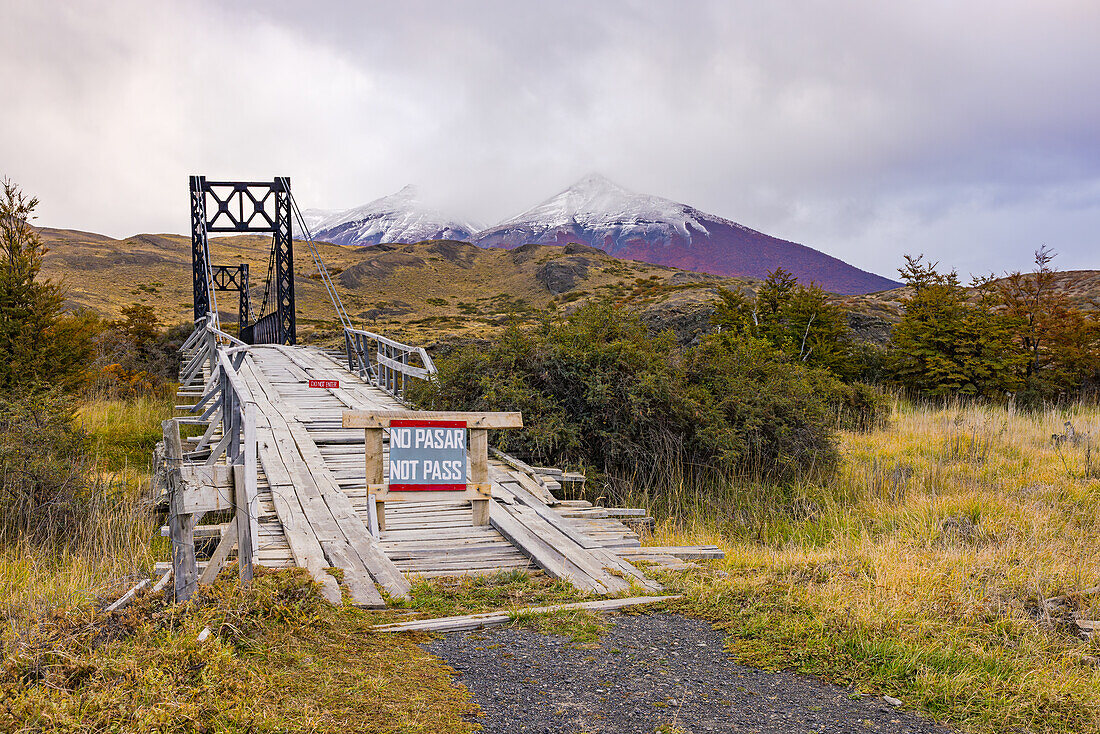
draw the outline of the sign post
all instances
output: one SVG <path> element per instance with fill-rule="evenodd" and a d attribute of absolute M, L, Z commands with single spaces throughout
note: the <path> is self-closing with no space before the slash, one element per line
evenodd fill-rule
<path fill-rule="evenodd" d="M 522 428 L 521 413 L 428 412 L 414 411 L 348 411 L 343 414 L 343 427 L 365 429 L 365 462 L 367 490 L 375 507 L 379 531 L 385 529 L 385 503 L 392 501 L 420 501 L 436 498 L 471 500 L 473 525 L 488 525 L 491 485 L 488 474 L 488 429 Z M 384 433 L 387 429 L 390 435 L 388 458 L 384 450 Z"/>

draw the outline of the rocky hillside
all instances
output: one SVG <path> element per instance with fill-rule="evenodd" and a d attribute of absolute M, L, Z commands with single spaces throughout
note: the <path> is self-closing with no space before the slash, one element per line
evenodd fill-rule
<path fill-rule="evenodd" d="M 781 266 L 806 282 L 813 280 L 832 293 L 861 294 L 897 288 L 898 283 L 862 270 L 812 248 L 762 233 L 729 220 L 665 198 L 632 192 L 598 175 L 589 175 L 553 197 L 507 221 L 477 234 L 474 241 L 480 246 L 509 248 L 528 243 L 565 244 L 575 242 L 597 247 L 617 257 L 726 276 L 744 276 L 762 279 Z"/>
<path fill-rule="evenodd" d="M 307 210 L 304 215 L 313 238 L 342 245 L 405 244 L 437 239 L 468 241 L 480 246 L 509 249 L 528 244 L 587 244 L 621 259 L 639 261 L 716 275 L 761 278 L 781 266 L 805 281 L 814 280 L 834 294 L 862 294 L 895 288 L 898 283 L 862 270 L 813 248 L 767 235 L 730 220 L 660 197 L 632 192 L 597 174 L 586 176 L 563 191 L 516 216 L 485 230 L 468 221 L 449 217 L 422 204 L 413 186 L 362 206 L 344 211 Z"/>
<path fill-rule="evenodd" d="M 465 242 L 438 240 L 411 244 L 346 247 L 321 242 L 318 246 L 353 321 L 361 327 L 426 344 L 454 338 L 487 338 L 501 331 L 510 320 L 533 321 L 552 309 L 569 310 L 590 300 L 608 298 L 640 313 L 655 329 L 672 328 L 683 343 L 690 343 L 706 330 L 721 288 L 755 290 L 759 279 L 725 277 L 619 259 L 591 246 L 527 244 L 513 249 L 484 249 Z M 130 303 L 154 304 L 165 324 L 191 320 L 190 238 L 177 235 L 139 235 L 122 240 L 74 230 L 40 229 L 49 250 L 43 272 L 68 284 L 70 306 L 90 309 L 113 319 Z M 295 251 L 299 330 L 305 339 L 334 336 L 335 314 L 304 244 Z M 904 287 L 878 293 L 836 297 L 837 302 L 850 311 L 849 322 L 859 338 L 882 344 L 901 315 Z M 262 302 L 270 239 L 256 235 L 211 239 L 214 264 L 249 263 L 255 308 Z M 1072 271 L 1063 274 L 1073 298 L 1085 307 L 1100 303 L 1100 271 Z M 236 293 L 219 293 L 219 305 L 225 323 L 236 323 Z"/>
<path fill-rule="evenodd" d="M 572 309 L 593 298 L 611 298 L 637 310 L 656 328 L 671 327 L 687 342 L 707 324 L 719 287 L 754 288 L 756 281 L 744 278 L 726 278 L 615 258 L 600 250 L 584 246 L 528 245 L 510 250 L 480 248 L 465 242 L 439 240 L 410 244 L 349 247 L 320 243 L 319 248 L 353 321 L 360 327 L 425 343 L 453 337 L 485 338 L 499 332 L 511 320 L 531 321 L 554 309 Z M 180 235 L 139 235 L 122 240 L 74 230 L 40 229 L 48 248 L 43 273 L 68 284 L 70 306 L 91 309 L 107 317 L 117 317 L 128 303 L 155 305 L 164 323 L 186 322 L 192 318 L 190 240 Z M 335 314 L 305 247 L 300 245 L 295 252 L 299 332 L 305 338 L 334 335 Z M 215 264 L 249 263 L 255 308 L 262 301 L 270 240 L 259 235 L 211 238 L 212 259 Z M 219 308 L 227 325 L 236 322 L 236 293 L 219 292 Z"/>

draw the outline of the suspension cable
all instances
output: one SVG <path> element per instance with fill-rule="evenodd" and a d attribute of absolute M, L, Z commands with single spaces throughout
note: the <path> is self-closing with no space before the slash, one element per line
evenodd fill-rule
<path fill-rule="evenodd" d="M 208 295 L 208 313 L 211 317 L 211 325 L 216 329 L 220 330 L 220 318 L 216 298 L 216 291 L 214 286 L 206 218 L 206 191 L 201 189 L 199 193 L 202 203 L 202 214 L 201 218 L 203 253 L 203 265 Z"/>
<path fill-rule="evenodd" d="M 340 297 L 331 279 L 307 225 L 294 197 L 290 192 L 289 179 L 282 178 L 284 189 L 288 194 L 293 212 L 299 225 L 306 237 L 306 241 L 316 266 L 344 329 L 352 329 L 353 325 L 345 310 Z"/>
<path fill-rule="evenodd" d="M 271 285 L 274 279 L 275 251 L 275 244 L 274 240 L 275 236 L 274 234 L 272 244 L 269 254 L 269 259 L 265 282 L 264 290 L 258 318 L 254 317 L 253 322 L 265 316 L 271 289 Z"/>

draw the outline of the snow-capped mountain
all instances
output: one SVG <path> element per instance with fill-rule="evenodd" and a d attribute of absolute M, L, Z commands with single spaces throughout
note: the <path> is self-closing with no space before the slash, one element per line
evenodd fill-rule
<path fill-rule="evenodd" d="M 336 214 L 341 213 L 337 210 L 311 209 L 301 210 L 301 214 L 311 234 L 317 232 L 317 225 L 326 219 Z M 295 218 L 294 223 L 295 231 L 299 225 Z"/>
<path fill-rule="evenodd" d="M 475 224 L 451 218 L 440 212 L 423 205 L 419 200 L 416 188 L 410 185 L 391 195 L 383 197 L 362 206 L 342 211 L 330 211 L 310 209 L 302 213 L 315 239 L 343 245 L 371 245 L 381 243 L 413 243 L 425 240 L 446 239 L 470 241 L 479 227 Z"/>
<path fill-rule="evenodd" d="M 528 243 L 559 244 L 578 243 L 591 245 L 621 258 L 728 276 L 764 277 L 779 266 L 788 270 L 804 282 L 815 281 L 828 291 L 843 294 L 867 293 L 897 287 L 894 281 L 859 269 L 813 248 L 766 235 L 732 221 L 668 199 L 632 192 L 594 173 L 542 203 L 502 223 L 477 233 L 473 241 L 480 246 L 512 248 Z"/>

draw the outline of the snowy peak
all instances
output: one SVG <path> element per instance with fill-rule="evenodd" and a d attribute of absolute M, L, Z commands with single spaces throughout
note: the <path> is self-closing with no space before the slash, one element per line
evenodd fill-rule
<path fill-rule="evenodd" d="M 383 243 L 411 243 L 434 239 L 449 239 L 472 242 L 482 247 L 514 248 L 530 243 L 564 245 L 578 243 L 596 247 L 616 257 L 721 275 L 763 278 L 777 267 L 783 267 L 805 282 L 816 281 L 827 290 L 840 294 L 865 293 L 893 288 L 898 284 L 801 244 L 782 240 L 676 201 L 632 191 L 598 174 L 589 174 L 545 201 L 491 228 L 482 230 L 470 221 L 451 217 L 424 205 L 414 185 L 359 207 L 340 211 L 307 210 L 303 214 L 315 238 L 337 244 L 368 245 Z"/>
<path fill-rule="evenodd" d="M 689 224 L 697 230 L 705 232 L 693 208 L 662 197 L 635 193 L 599 174 L 592 173 L 586 176 L 568 188 L 534 207 L 502 223 L 490 231 L 520 224 L 548 230 L 575 225 L 586 227 L 641 227 L 650 232 L 656 227 L 663 225 L 690 239 Z"/>
<path fill-rule="evenodd" d="M 375 200 L 367 204 L 342 211 L 328 212 L 313 210 L 303 213 L 316 239 L 347 245 L 371 245 L 381 243 L 409 243 L 435 239 L 469 240 L 478 229 L 476 224 L 452 218 L 437 210 L 424 205 L 415 186 L 407 185 L 398 192 Z"/>
<path fill-rule="evenodd" d="M 635 193 L 597 174 L 590 174 L 544 202 L 494 227 L 478 233 L 474 242 L 483 247 L 515 248 L 528 243 L 557 244 L 581 243 L 598 248 L 616 257 L 721 275 L 763 278 L 777 267 L 784 267 L 805 282 L 815 281 L 834 293 L 864 293 L 893 288 L 897 283 L 861 270 L 817 250 L 761 233 L 732 221 L 662 197 Z"/>
<path fill-rule="evenodd" d="M 492 228 L 478 234 L 476 242 L 482 246 L 513 247 L 530 242 L 564 244 L 570 242 L 580 242 L 601 248 L 613 255 L 618 255 L 632 241 L 643 240 L 651 244 L 669 247 L 679 244 L 690 244 L 694 237 L 707 235 L 706 216 L 689 206 L 657 196 L 636 193 L 598 174 L 590 174 L 563 191 L 532 208 Z M 726 221 L 711 216 L 714 221 Z"/>

